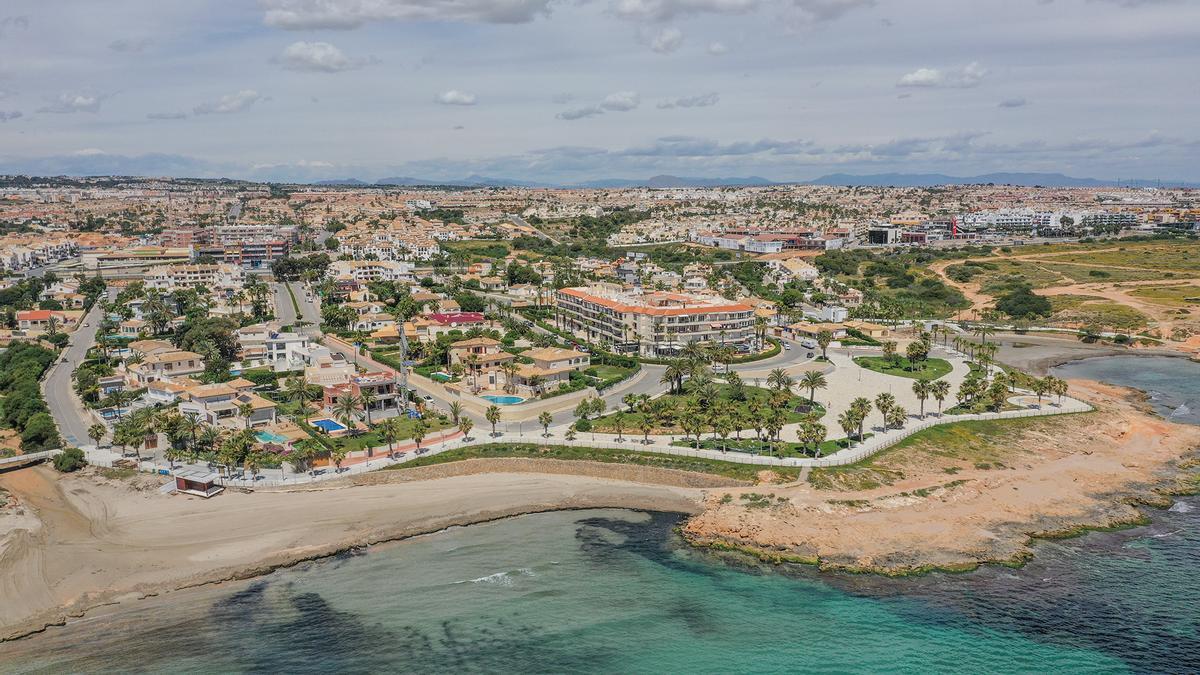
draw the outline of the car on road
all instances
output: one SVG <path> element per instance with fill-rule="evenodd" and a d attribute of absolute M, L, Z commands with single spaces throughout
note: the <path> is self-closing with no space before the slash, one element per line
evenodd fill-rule
<path fill-rule="evenodd" d="M 86 328 L 90 326 L 90 322 L 86 322 L 82 324 L 82 327 Z"/>
<path fill-rule="evenodd" d="M 810 349 L 814 349 L 818 347 L 818 343 L 814 340 L 810 338 L 805 338 L 800 341 L 801 346 Z"/>
<path fill-rule="evenodd" d="M 427 394 L 422 397 L 423 401 L 431 402 L 433 401 L 433 397 Z"/>
<path fill-rule="evenodd" d="M 791 350 L 791 346 L 789 344 L 785 343 L 784 342 L 784 347 L 785 351 L 789 351 Z"/>

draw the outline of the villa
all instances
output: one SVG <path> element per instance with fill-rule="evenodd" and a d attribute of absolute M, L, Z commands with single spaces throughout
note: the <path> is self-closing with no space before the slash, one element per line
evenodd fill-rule
<path fill-rule="evenodd" d="M 517 383 L 528 388 L 540 390 L 554 390 L 561 384 L 569 382 L 571 372 L 582 371 L 590 366 L 590 358 L 588 354 L 570 349 L 552 348 L 530 349 L 521 355 L 533 359 L 533 364 L 521 364 L 517 371 Z M 541 385 L 534 387 L 535 377 L 540 379 Z"/>
<path fill-rule="evenodd" d="M 274 403 L 247 390 L 240 390 L 225 383 L 198 386 L 188 389 L 184 394 L 184 400 L 179 403 L 179 412 L 185 416 L 193 415 L 206 423 L 235 429 L 247 426 L 252 428 L 274 424 L 276 420 L 276 407 Z M 242 405 L 248 405 L 252 408 L 248 417 L 243 417 L 241 411 Z"/>
<path fill-rule="evenodd" d="M 375 399 L 366 408 L 372 411 L 381 411 L 390 408 L 398 408 L 403 399 L 393 373 L 375 372 L 352 376 L 345 382 L 324 387 L 323 406 L 326 412 L 334 412 L 341 398 L 350 395 L 361 398 L 367 392 Z"/>
<path fill-rule="evenodd" d="M 500 342 L 491 338 L 479 337 L 460 341 L 450 344 L 449 352 L 451 365 L 461 364 L 470 371 L 473 386 L 478 389 L 493 389 L 503 384 L 502 378 L 499 372 L 501 365 L 515 359 L 514 355 L 504 351 Z M 480 376 L 486 376 L 486 382 L 480 382 Z"/>
<path fill-rule="evenodd" d="M 164 351 L 145 356 L 141 362 L 125 366 L 134 383 L 140 387 L 160 379 L 197 374 L 203 372 L 205 368 L 205 364 L 201 355 L 190 351 L 174 350 L 176 351 Z"/>

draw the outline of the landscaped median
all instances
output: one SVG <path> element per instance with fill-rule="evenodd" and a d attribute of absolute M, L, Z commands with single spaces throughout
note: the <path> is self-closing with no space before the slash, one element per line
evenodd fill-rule
<path fill-rule="evenodd" d="M 930 358 L 922 360 L 914 364 L 905 357 L 899 357 L 889 358 L 885 356 L 858 356 L 853 359 L 854 363 L 863 368 L 888 375 L 929 381 L 936 380 L 952 372 L 953 368 L 952 364 L 947 360 L 938 358 Z"/>
<path fill-rule="evenodd" d="M 756 482 L 760 471 L 769 469 L 782 479 L 793 480 L 798 478 L 800 468 L 736 463 L 704 458 L 671 455 L 633 450 L 604 449 L 581 446 L 549 445 L 526 443 L 489 443 L 451 449 L 385 467 L 383 470 L 400 470 L 473 459 L 520 458 L 587 461 L 633 465 L 717 475 L 740 480 Z"/>

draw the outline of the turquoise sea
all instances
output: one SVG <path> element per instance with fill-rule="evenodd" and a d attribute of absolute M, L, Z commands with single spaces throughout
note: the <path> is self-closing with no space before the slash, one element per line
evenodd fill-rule
<path fill-rule="evenodd" d="M 378 672 L 829 672 L 1171 672 L 1200 672 L 1200 500 L 1185 497 L 1169 511 L 1154 511 L 1149 527 L 1036 544 L 1036 558 L 1022 569 L 986 568 L 969 574 L 938 574 L 902 579 L 821 573 L 804 566 L 768 566 L 688 548 L 673 532 L 678 515 L 614 510 L 546 513 L 456 529 L 282 570 L 259 580 L 150 599 L 110 615 L 90 618 L 0 648 L 0 672 Z M 1158 380 L 1159 394 L 1185 401 L 1200 397 L 1200 365 L 1174 360 Z M 1142 375 L 1149 359 L 1127 366 Z"/>

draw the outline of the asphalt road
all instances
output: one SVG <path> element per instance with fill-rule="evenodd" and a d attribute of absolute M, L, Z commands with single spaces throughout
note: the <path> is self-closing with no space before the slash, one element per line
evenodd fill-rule
<path fill-rule="evenodd" d="M 95 342 L 95 336 L 99 328 L 101 313 L 100 303 L 98 301 L 84 318 L 83 323 L 88 325 L 79 327 L 70 337 L 70 342 L 59 361 L 52 365 L 43 381 L 43 390 L 46 401 L 62 435 L 68 445 L 90 444 L 91 440 L 87 436 L 87 429 L 93 422 L 91 416 L 81 408 L 73 391 L 72 373 L 75 367 L 84 360 L 87 351 Z"/>
<path fill-rule="evenodd" d="M 285 325 L 291 325 L 301 318 L 310 325 L 304 327 L 304 332 L 311 336 L 319 335 L 320 314 L 313 301 L 309 299 L 303 285 L 299 284 L 293 285 L 292 288 L 301 311 L 298 317 L 285 284 L 272 281 L 271 286 L 276 310 L 274 315 Z"/>

